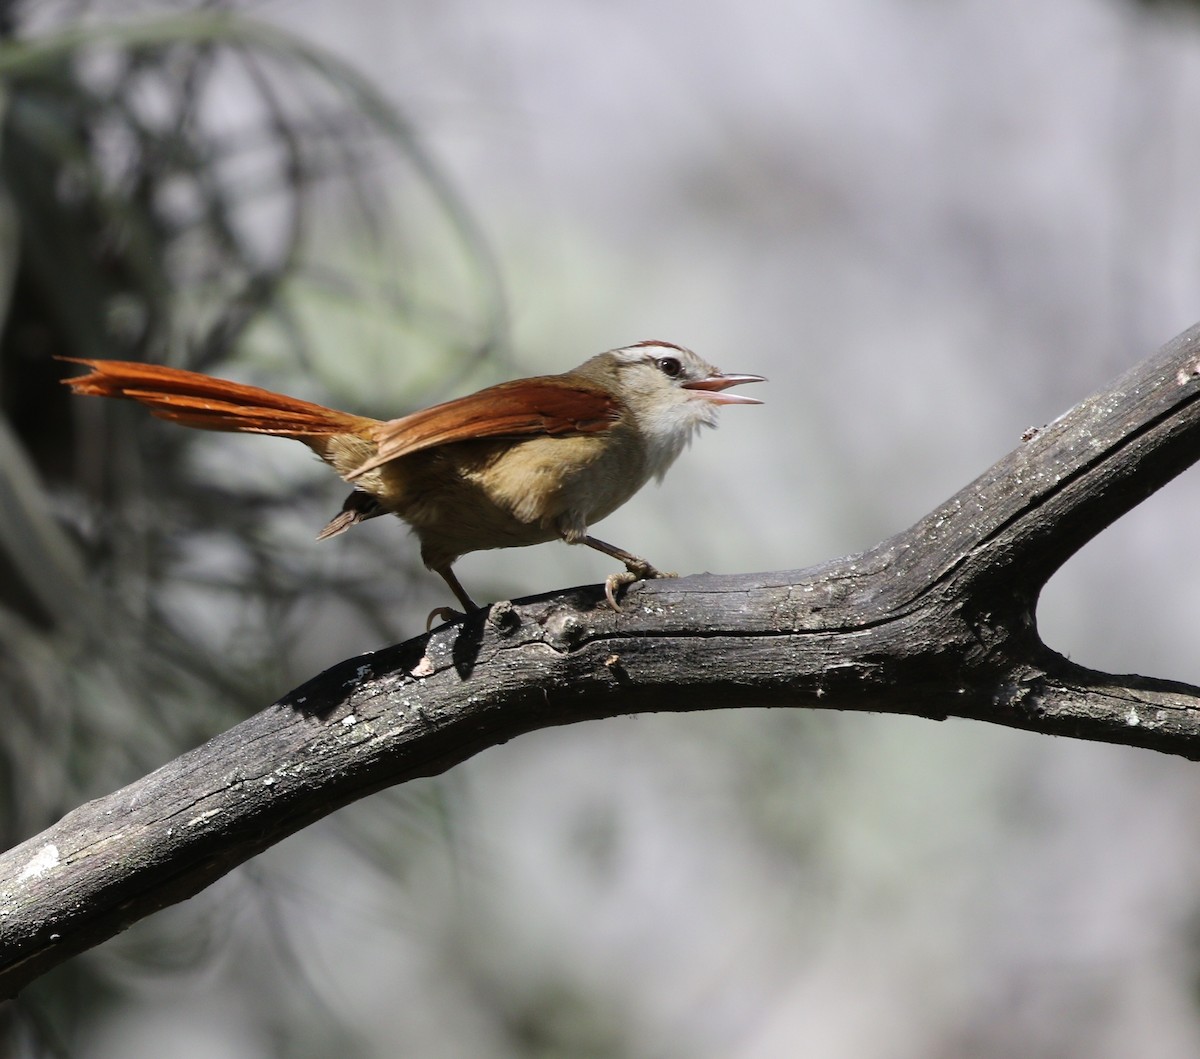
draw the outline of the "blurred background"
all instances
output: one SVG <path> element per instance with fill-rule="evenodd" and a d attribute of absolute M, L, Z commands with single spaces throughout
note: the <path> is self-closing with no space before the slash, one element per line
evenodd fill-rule
<path fill-rule="evenodd" d="M 602 535 L 679 572 L 794 568 L 862 549 L 906 527 L 1047 422 L 1200 318 L 1200 13 L 1193 5 L 1102 0 L 931 3 L 927 0 L 506 3 L 279 0 L 253 5 L 24 0 L 0 6 L 0 305 L 0 831 L 8 846 L 251 714 L 334 661 L 416 634 L 445 593 L 399 522 L 381 519 L 322 546 L 312 540 L 346 490 L 298 444 L 183 432 L 124 404 L 66 399 L 52 355 L 140 358 L 198 368 L 385 418 L 510 376 L 568 369 L 599 350 L 651 337 L 685 343 L 727 370 L 767 374 L 763 408 L 729 409 L 668 476 L 604 523 Z M 1 1054 L 81 1057 L 718 1057 L 1195 1056 L 1200 1050 L 1200 770 L 1170 757 L 962 723 L 765 709 L 703 715 L 633 717 L 531 734 L 428 780 L 373 796 L 300 833 L 208 889 L 46 976 L 3 1012 Z M 1200 478 L 1191 471 L 1103 534 L 1053 579 L 1038 613 L 1046 641 L 1086 665 L 1198 682 L 1195 526 Z M 602 580 L 611 567 L 587 550 L 550 546 L 467 557 L 458 572 L 477 599 L 501 599 Z"/>

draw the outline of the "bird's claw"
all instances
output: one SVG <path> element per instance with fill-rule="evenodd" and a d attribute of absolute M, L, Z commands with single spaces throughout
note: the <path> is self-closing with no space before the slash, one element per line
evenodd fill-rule
<path fill-rule="evenodd" d="M 626 563 L 627 570 L 609 576 L 605 583 L 605 597 L 608 604 L 615 612 L 622 613 L 616 597 L 621 589 L 643 580 L 678 577 L 677 573 L 660 571 L 644 560 L 637 560 Z"/>
<path fill-rule="evenodd" d="M 447 623 L 455 621 L 465 616 L 463 612 L 459 611 L 447 606 L 434 608 L 427 617 L 426 630 L 428 633 L 432 628 L 435 618 Z"/>

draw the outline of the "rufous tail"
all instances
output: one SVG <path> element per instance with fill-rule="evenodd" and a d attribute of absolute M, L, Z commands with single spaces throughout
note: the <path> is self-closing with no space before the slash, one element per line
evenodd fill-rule
<path fill-rule="evenodd" d="M 158 417 L 199 429 L 267 434 L 306 440 L 345 434 L 369 437 L 378 420 L 351 414 L 253 386 L 236 383 L 191 371 L 137 362 L 96 359 L 59 358 L 90 368 L 89 373 L 62 381 L 78 394 L 131 399 L 144 405 Z"/>

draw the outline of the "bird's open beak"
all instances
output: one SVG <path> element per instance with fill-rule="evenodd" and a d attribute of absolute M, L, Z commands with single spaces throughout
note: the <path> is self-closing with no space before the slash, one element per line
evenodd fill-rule
<path fill-rule="evenodd" d="M 759 404 L 764 403 L 758 399 L 722 392 L 729 388 L 741 384 L 767 381 L 764 377 L 750 374 L 731 374 L 715 373 L 702 379 L 683 383 L 682 388 L 697 391 L 696 397 L 717 404 Z"/>

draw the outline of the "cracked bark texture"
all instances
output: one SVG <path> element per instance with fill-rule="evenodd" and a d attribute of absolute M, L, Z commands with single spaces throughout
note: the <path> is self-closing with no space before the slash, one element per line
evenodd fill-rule
<path fill-rule="evenodd" d="M 601 609 L 598 585 L 498 604 L 422 637 L 346 661 L 315 677 L 268 708 L 121 790 L 79 807 L 46 831 L 0 856 L 0 996 L 12 996 L 41 973 L 164 906 L 187 898 L 250 857 L 338 807 L 391 785 L 442 772 L 481 750 L 538 728 L 631 713 L 757 706 L 814 707 L 977 719 L 1041 732 L 1141 746 L 1194 759 L 1200 756 L 1200 689 L 1177 682 L 1088 671 L 1047 648 L 1038 637 L 1034 608 L 1051 575 L 1086 542 L 1200 457 L 1200 331 L 1198 324 L 1104 390 L 1023 439 L 1015 450 L 915 526 L 866 552 L 802 570 L 731 576 L 697 576 L 638 584 L 625 597 L 624 614 Z"/>

